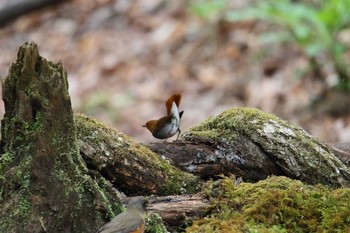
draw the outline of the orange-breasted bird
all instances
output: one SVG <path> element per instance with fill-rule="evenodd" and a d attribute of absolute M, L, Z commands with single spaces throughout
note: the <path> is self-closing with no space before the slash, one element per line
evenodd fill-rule
<path fill-rule="evenodd" d="M 143 233 L 145 229 L 145 222 L 144 215 L 148 202 L 147 198 L 140 196 L 131 198 L 127 206 L 125 211 L 115 217 L 109 222 L 100 228 L 97 233 Z"/>
<path fill-rule="evenodd" d="M 155 138 L 161 139 L 165 139 L 165 141 L 169 138 L 178 133 L 176 140 L 179 136 L 181 132 L 180 127 L 180 120 L 183 114 L 183 111 L 179 112 L 179 107 L 181 100 L 182 96 L 179 94 L 173 94 L 165 103 L 165 104 L 167 111 L 167 115 L 157 120 L 153 120 L 147 121 L 145 125 L 142 126 L 146 127 L 152 134 Z"/>

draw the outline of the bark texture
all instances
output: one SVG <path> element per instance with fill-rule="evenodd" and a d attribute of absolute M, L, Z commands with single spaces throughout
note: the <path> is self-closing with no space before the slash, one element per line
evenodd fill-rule
<path fill-rule="evenodd" d="M 348 142 L 346 143 L 328 144 L 332 150 L 335 155 L 348 167 L 350 167 L 350 142 Z"/>
<path fill-rule="evenodd" d="M 119 190 L 128 195 L 148 195 L 152 194 L 163 195 L 193 193 L 200 189 L 202 183 L 199 178 L 170 165 L 166 160 L 162 159 L 156 154 L 145 147 L 137 143 L 131 138 L 120 132 L 118 132 L 91 118 L 81 114 L 75 114 L 75 120 L 78 131 L 78 139 L 80 148 L 80 152 L 90 169 L 97 171 L 112 183 Z"/>
<path fill-rule="evenodd" d="M 33 43 L 26 43 L 19 49 L 17 61 L 11 65 L 9 74 L 3 84 L 3 97 L 6 112 L 1 123 L 2 137 L 1 141 L 0 172 L 0 185 L 1 189 L 0 198 L 0 232 L 94 232 L 117 212 L 121 212 L 121 206 L 116 194 L 101 176 L 96 176 L 94 180 L 87 175 L 87 169 L 79 153 L 76 137 L 76 132 L 68 89 L 67 75 L 60 62 L 55 64 L 46 60 L 39 55 L 37 45 Z"/>
<path fill-rule="evenodd" d="M 202 195 L 182 195 L 180 196 L 171 196 L 152 198 L 150 200 L 151 203 L 147 209 L 149 213 L 158 213 L 166 224 L 171 227 L 173 231 L 179 231 L 181 227 L 188 225 L 191 219 L 195 218 L 197 219 L 203 217 L 210 212 L 211 208 L 210 204 L 207 198 Z"/>
<path fill-rule="evenodd" d="M 234 108 L 208 120 L 193 128 L 185 134 L 184 139 L 174 143 L 149 145 L 151 149 L 159 154 L 168 158 L 176 166 L 205 178 L 214 177 L 223 174 L 234 174 L 241 177 L 245 180 L 260 180 L 272 175 L 282 175 L 301 180 L 310 184 L 320 183 L 337 187 L 350 187 L 350 170 L 342 161 L 346 162 L 348 158 L 343 154 L 341 160 L 336 157 L 333 149 L 316 138 L 311 136 L 301 128 L 283 121 L 275 116 L 264 113 L 257 109 L 241 108 Z"/>

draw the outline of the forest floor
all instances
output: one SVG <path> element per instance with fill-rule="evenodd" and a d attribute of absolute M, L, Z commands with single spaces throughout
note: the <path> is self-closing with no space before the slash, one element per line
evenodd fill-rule
<path fill-rule="evenodd" d="M 182 121 L 182 132 L 207 118 L 231 107 L 244 106 L 257 108 L 299 125 L 313 135 L 327 142 L 341 142 L 350 141 L 350 105 L 336 114 L 331 114 L 327 105 L 334 105 L 341 102 L 343 97 L 332 99 L 315 108 L 310 105 L 315 99 L 319 98 L 334 80 L 334 74 L 325 64 L 326 80 L 307 72 L 309 68 L 308 59 L 298 47 L 290 43 L 264 44 L 258 39 L 262 33 L 280 30 L 263 22 L 228 23 L 218 19 L 208 20 L 201 20 L 188 9 L 188 1 L 139 0 L 131 1 L 96 0 L 92 1 L 74 0 L 28 14 L 0 29 L 0 77 L 6 77 L 11 62 L 15 61 L 19 46 L 28 41 L 35 41 L 38 45 L 41 56 L 56 63 L 61 59 L 68 74 L 69 86 L 73 107 L 76 111 L 91 115 L 140 142 L 157 142 L 142 125 L 149 120 L 158 118 L 165 114 L 164 102 L 172 94 L 179 91 L 183 96 L 180 109 L 185 111 Z M 233 8 L 240 9 L 242 1 L 236 0 L 231 2 Z M 0 103 L 0 114 L 4 113 L 3 103 Z"/>

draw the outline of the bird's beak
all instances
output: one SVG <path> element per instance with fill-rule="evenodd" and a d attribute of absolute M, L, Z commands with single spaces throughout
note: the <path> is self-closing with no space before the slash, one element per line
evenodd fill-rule
<path fill-rule="evenodd" d="M 142 127 L 146 127 L 146 125 L 142 125 Z"/>

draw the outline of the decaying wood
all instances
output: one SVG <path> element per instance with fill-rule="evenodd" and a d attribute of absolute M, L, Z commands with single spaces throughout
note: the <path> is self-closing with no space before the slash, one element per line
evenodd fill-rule
<path fill-rule="evenodd" d="M 246 180 L 260 180 L 265 179 L 269 174 L 282 175 L 283 173 L 279 167 L 255 144 L 242 137 L 240 142 L 232 142 L 231 147 L 228 149 L 218 141 L 216 142 L 212 140 L 203 138 L 197 138 L 191 141 L 183 140 L 174 141 L 173 143 L 156 143 L 148 145 L 151 150 L 170 160 L 168 161 L 175 166 L 199 176 L 204 179 L 216 178 L 221 175 L 228 175 L 233 174 L 237 176 L 242 177 Z M 242 146 L 248 144 L 253 153 L 245 153 L 246 148 Z"/>
<path fill-rule="evenodd" d="M 170 143 L 149 144 L 150 149 L 169 159 L 170 163 L 186 171 L 199 175 L 204 178 L 214 177 L 223 174 L 233 174 L 241 177 L 245 180 L 251 180 L 255 181 L 263 179 L 271 175 L 282 175 L 312 184 L 320 183 L 338 187 L 342 186 L 350 187 L 350 170 L 341 160 L 336 157 L 331 148 L 299 127 L 287 123 L 274 116 L 266 114 L 258 110 L 243 108 L 236 108 L 225 112 L 190 130 L 181 141 Z M 349 158 L 343 153 L 343 161 Z"/>
<path fill-rule="evenodd" d="M 232 156 L 219 156 L 217 150 L 219 150 L 220 146 L 203 141 L 203 139 L 198 138 L 197 140 L 204 142 L 195 142 L 182 140 L 178 140 L 171 143 L 154 143 L 147 145 L 151 150 L 163 156 L 176 166 L 184 170 L 200 176 L 204 179 L 212 178 L 220 174 L 227 175 L 234 174 L 237 176 L 243 177 L 246 179 L 253 180 L 266 178 L 267 173 L 277 175 L 282 174 L 282 172 L 275 163 L 268 159 L 268 157 L 261 155 L 262 151 L 254 144 L 250 145 L 257 150 L 257 156 L 252 156 L 248 154 L 243 154 L 240 152 L 239 145 L 235 148 L 235 158 Z M 338 159 L 348 167 L 350 167 L 350 143 L 339 143 L 335 144 L 327 144 Z M 249 161 L 248 166 L 238 162 L 240 160 L 245 161 Z"/>
<path fill-rule="evenodd" d="M 334 155 L 342 161 L 346 166 L 350 167 L 350 142 L 345 143 L 329 144 L 328 145 L 333 151 Z"/>
<path fill-rule="evenodd" d="M 116 131 L 97 121 L 91 118 L 81 114 L 75 114 L 75 120 L 77 128 L 77 135 L 81 154 L 89 168 L 100 173 L 118 189 L 127 195 L 148 195 L 152 194 L 161 195 L 166 195 L 188 193 L 192 193 L 200 189 L 201 182 L 199 178 L 189 173 L 184 172 L 173 166 L 145 147 L 137 143 L 131 138 L 120 132 Z"/>
<path fill-rule="evenodd" d="M 150 203 L 148 207 L 148 212 L 153 213 L 159 213 L 165 223 L 169 226 L 181 226 L 187 218 L 193 219 L 195 217 L 199 218 L 205 215 L 210 209 L 210 205 L 208 200 L 201 195 L 179 195 L 175 196 L 170 196 L 150 198 Z"/>
<path fill-rule="evenodd" d="M 79 153 L 76 137 L 76 132 L 69 94 L 67 76 L 62 63 L 53 63 L 40 56 L 37 45 L 32 42 L 21 46 L 18 53 L 17 61 L 12 64 L 8 75 L 3 83 L 3 98 L 5 105 L 5 114 L 1 124 L 0 186 L 0 232 L 50 232 L 54 233 L 63 232 L 90 233 L 94 232 L 107 221 L 106 216 L 113 216 L 115 212 L 121 209 L 121 205 L 116 194 L 113 189 L 105 184 L 100 175 L 92 179 L 88 176 L 86 167 Z"/>

